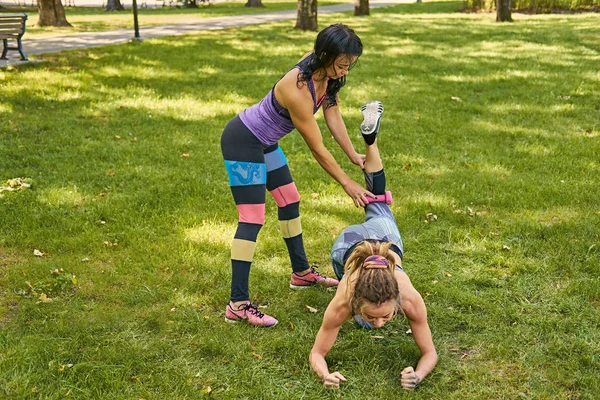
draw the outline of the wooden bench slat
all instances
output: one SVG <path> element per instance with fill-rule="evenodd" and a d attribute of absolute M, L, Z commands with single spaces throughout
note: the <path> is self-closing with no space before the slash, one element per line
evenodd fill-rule
<path fill-rule="evenodd" d="M 22 23 L 14 24 L 16 23 L 5 24 L 1 22 L 0 23 L 0 30 L 4 31 L 5 30 L 22 30 L 23 26 L 23 24 Z"/>

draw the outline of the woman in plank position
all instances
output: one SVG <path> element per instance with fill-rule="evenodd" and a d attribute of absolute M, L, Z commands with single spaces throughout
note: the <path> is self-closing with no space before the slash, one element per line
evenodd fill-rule
<path fill-rule="evenodd" d="M 414 340 L 422 353 L 416 367 L 408 366 L 401 371 L 401 385 L 406 389 L 414 389 L 430 373 L 437 363 L 437 355 L 428 323 L 426 307 L 421 296 L 413 286 L 402 266 L 403 247 L 399 231 L 388 204 L 374 201 L 366 206 L 366 219 L 364 223 L 347 227 L 336 240 L 331 253 L 332 265 L 340 282 L 334 297 L 328 306 L 309 358 L 310 365 L 327 387 L 337 388 L 347 379 L 338 371 L 330 372 L 325 357 L 333 345 L 343 323 L 353 317 L 358 324 L 367 329 L 379 328 L 399 313 L 403 313 L 409 322 Z M 366 115 L 361 128 L 366 144 L 365 178 L 369 191 L 376 195 L 384 194 L 386 182 L 382 163 L 375 139 L 378 132 L 381 113 L 377 115 Z M 363 107 L 363 111 L 374 103 L 383 111 L 381 103 L 371 102 Z"/>

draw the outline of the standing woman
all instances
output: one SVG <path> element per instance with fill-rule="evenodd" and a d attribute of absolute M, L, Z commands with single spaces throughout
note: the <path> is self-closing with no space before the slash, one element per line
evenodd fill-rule
<path fill-rule="evenodd" d="M 268 327 L 277 324 L 276 319 L 261 312 L 250 302 L 248 287 L 249 273 L 258 234 L 264 222 L 266 189 L 272 194 L 278 206 L 278 217 L 282 234 L 288 249 L 292 267 L 290 288 L 304 288 L 319 284 L 326 286 L 337 286 L 338 280 L 323 277 L 309 265 L 304 248 L 299 210 L 300 196 L 293 180 L 284 154 L 277 141 L 295 129 L 299 131 L 318 163 L 341 185 L 357 207 L 367 205 L 367 196 L 372 194 L 347 176 L 324 145 L 321 132 L 314 115 L 322 105 L 326 123 L 334 138 L 352 162 L 363 169 L 365 156 L 357 153 L 350 140 L 338 106 L 338 92 L 344 86 L 346 75 L 362 53 L 362 43 L 353 30 L 343 24 L 335 24 L 324 29 L 317 36 L 313 52 L 307 55 L 278 81 L 270 92 L 259 103 L 244 110 L 227 124 L 221 137 L 221 146 L 230 185 L 239 216 L 237 229 L 231 247 L 232 274 L 231 297 L 226 309 L 226 321 L 231 322 L 246 320 L 252 325 Z"/>

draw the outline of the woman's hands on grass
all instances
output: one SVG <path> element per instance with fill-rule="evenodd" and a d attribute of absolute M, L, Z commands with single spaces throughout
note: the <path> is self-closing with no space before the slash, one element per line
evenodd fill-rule
<path fill-rule="evenodd" d="M 421 381 L 421 379 L 414 371 L 413 367 L 410 366 L 401 371 L 401 383 L 403 388 L 408 390 L 412 390 L 416 388 Z"/>
<path fill-rule="evenodd" d="M 323 378 L 323 382 L 325 387 L 328 388 L 339 388 L 340 381 L 345 383 L 346 379 L 342 374 L 337 371 L 334 372 L 330 373 Z"/>

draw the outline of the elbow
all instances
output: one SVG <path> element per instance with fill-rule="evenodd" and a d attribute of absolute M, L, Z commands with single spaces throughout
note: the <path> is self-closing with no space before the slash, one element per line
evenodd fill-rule
<path fill-rule="evenodd" d="M 430 358 L 431 358 L 432 367 L 435 367 L 437 364 L 439 358 L 437 352 L 434 350 L 432 353 Z"/>

